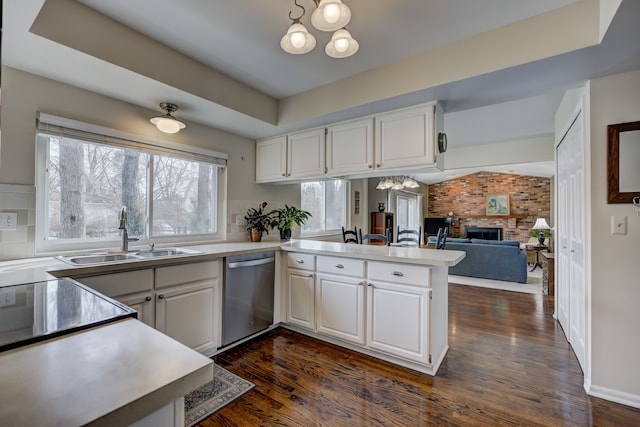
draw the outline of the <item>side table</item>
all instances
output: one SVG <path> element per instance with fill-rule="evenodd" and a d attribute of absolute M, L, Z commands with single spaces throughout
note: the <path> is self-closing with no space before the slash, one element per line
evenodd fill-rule
<path fill-rule="evenodd" d="M 537 266 L 538 268 L 538 266 L 542 268 L 542 264 L 540 262 L 539 255 L 540 251 L 548 249 L 548 247 L 544 245 L 526 245 L 526 250 L 535 251 L 536 255 L 536 259 L 534 264 L 530 271 L 530 272 L 534 271 Z"/>
<path fill-rule="evenodd" d="M 554 253 L 544 252 L 542 254 L 542 271 L 543 273 L 542 278 L 543 290 L 543 294 L 548 295 L 554 295 Z"/>

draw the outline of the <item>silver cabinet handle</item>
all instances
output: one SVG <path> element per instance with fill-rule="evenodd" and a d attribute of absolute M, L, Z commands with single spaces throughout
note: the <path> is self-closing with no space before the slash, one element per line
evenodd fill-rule
<path fill-rule="evenodd" d="M 371 288 L 375 288 L 375 286 L 371 283 L 367 283 L 367 286 Z"/>
<path fill-rule="evenodd" d="M 376 168 L 377 166 L 378 168 L 382 166 L 382 164 L 376 164 Z"/>
<path fill-rule="evenodd" d="M 326 174 L 328 171 L 327 167 L 324 168 L 324 173 Z"/>
<path fill-rule="evenodd" d="M 282 173 L 282 176 L 285 177 L 286 175 L 286 173 Z"/>
<path fill-rule="evenodd" d="M 304 260 L 300 259 L 296 259 L 296 262 L 300 264 L 303 264 L 304 262 Z"/>
<path fill-rule="evenodd" d="M 339 269 L 343 269 L 344 267 L 345 266 L 341 264 L 337 264 L 335 267 Z"/>
<path fill-rule="evenodd" d="M 313 274 L 309 274 L 305 276 L 304 277 L 312 278 L 313 276 Z"/>
<path fill-rule="evenodd" d="M 146 302 L 147 300 L 147 302 L 152 300 L 153 299 L 149 296 L 148 295 L 145 299 Z"/>
<path fill-rule="evenodd" d="M 370 164 L 369 163 L 368 168 L 372 168 L 373 166 L 374 165 Z"/>
<path fill-rule="evenodd" d="M 158 299 L 163 299 L 166 297 L 162 294 L 160 294 L 159 296 L 158 294 Z"/>
<path fill-rule="evenodd" d="M 575 250 L 571 249 L 573 250 L 570 250 L 570 253 L 575 253 Z"/>
<path fill-rule="evenodd" d="M 398 271 L 394 271 L 393 270 L 392 275 L 397 276 L 403 277 L 405 275 L 402 272 Z"/>
<path fill-rule="evenodd" d="M 358 285 L 363 286 L 367 284 L 367 283 L 366 281 L 362 281 L 358 283 L 360 284 Z"/>

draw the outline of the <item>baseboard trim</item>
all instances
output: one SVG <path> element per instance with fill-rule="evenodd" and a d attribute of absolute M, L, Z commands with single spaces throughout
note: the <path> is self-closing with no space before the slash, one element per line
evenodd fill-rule
<path fill-rule="evenodd" d="M 587 389 L 587 394 L 591 396 L 601 398 L 606 400 L 640 409 L 640 395 L 636 395 L 604 387 L 593 385 L 592 384 L 588 391 Z"/>

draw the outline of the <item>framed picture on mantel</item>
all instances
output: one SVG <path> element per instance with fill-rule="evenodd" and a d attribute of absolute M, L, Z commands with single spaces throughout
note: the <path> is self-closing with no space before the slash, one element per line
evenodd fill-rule
<path fill-rule="evenodd" d="M 486 214 L 489 215 L 501 215 L 506 216 L 510 214 L 509 201 L 509 194 L 505 194 L 503 195 L 487 195 Z"/>

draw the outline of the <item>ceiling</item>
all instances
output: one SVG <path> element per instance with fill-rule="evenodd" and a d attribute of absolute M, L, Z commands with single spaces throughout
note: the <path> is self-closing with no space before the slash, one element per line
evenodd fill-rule
<path fill-rule="evenodd" d="M 290 24 L 288 12 L 298 13 L 291 0 L 135 0 L 64 0 L 48 1 L 49 11 L 65 6 L 65 14 L 40 13 L 46 0 L 4 0 L 3 64 L 57 80 L 157 111 L 159 101 L 172 101 L 182 108 L 174 115 L 187 122 L 197 122 L 252 138 L 274 135 L 436 99 L 443 103 L 450 148 L 554 134 L 553 117 L 564 91 L 597 77 L 640 68 L 640 25 L 640 1 L 624 0 L 602 43 L 565 48 L 560 54 L 499 65 L 493 71 L 467 75 L 408 92 L 392 88 L 384 98 L 366 100 L 367 85 L 358 90 L 358 80 L 376 82 L 375 73 L 432 52 L 446 52 L 447 47 L 489 34 L 496 29 L 522 26 L 539 16 L 550 17 L 578 4 L 597 0 L 344 0 L 353 12 L 348 28 L 360 44 L 360 51 L 352 57 L 340 60 L 326 57 L 323 47 L 331 35 L 313 29 L 308 20 L 314 8 L 312 0 L 298 0 L 307 10 L 303 22 L 319 41 L 314 51 L 306 55 L 288 55 L 281 50 L 278 42 Z M 235 105 L 232 91 L 224 101 L 206 90 L 196 91 L 197 82 L 173 84 L 184 59 L 228 78 L 228 85 L 266 105 L 274 105 L 273 119 Z M 340 82 L 353 82 L 354 98 L 365 99 L 332 111 L 300 113 L 295 120 L 284 121 L 283 107 L 308 93 L 331 93 Z M 93 33 L 88 21 L 69 18 L 76 12 L 88 8 L 118 25 L 118 33 Z M 149 49 L 136 54 L 156 66 L 149 71 L 136 67 L 127 50 L 140 36 L 171 50 L 161 51 L 148 42 Z M 468 62 L 469 68 L 495 54 L 489 44 Z M 548 162 L 531 173 L 546 176 L 551 174 Z M 521 47 L 526 54 L 534 55 L 535 45 Z M 65 31 L 74 33 L 74 42 L 64 41 Z M 185 57 L 168 56 L 172 50 Z M 579 29 L 567 28 L 568 35 Z M 166 58 L 156 56 L 164 51 Z"/>

